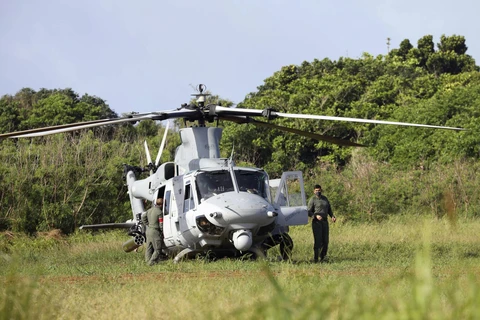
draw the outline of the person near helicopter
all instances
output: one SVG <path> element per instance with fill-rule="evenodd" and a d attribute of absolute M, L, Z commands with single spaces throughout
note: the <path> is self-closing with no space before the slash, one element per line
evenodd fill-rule
<path fill-rule="evenodd" d="M 146 240 L 145 259 L 148 265 L 153 265 L 159 262 L 162 258 L 163 236 L 162 227 L 163 229 L 163 213 L 162 209 L 163 205 L 163 198 L 157 198 L 155 202 L 150 209 L 143 213 L 141 219 L 145 227 Z"/>
<path fill-rule="evenodd" d="M 318 264 L 320 254 L 320 262 L 324 262 L 327 254 L 329 241 L 329 230 L 328 217 L 329 215 L 334 223 L 337 219 L 333 214 L 328 198 L 323 195 L 321 186 L 317 184 L 314 188 L 314 195 L 309 200 L 307 208 L 309 217 L 312 217 L 312 229 L 314 237 L 314 257 L 313 262 Z"/>

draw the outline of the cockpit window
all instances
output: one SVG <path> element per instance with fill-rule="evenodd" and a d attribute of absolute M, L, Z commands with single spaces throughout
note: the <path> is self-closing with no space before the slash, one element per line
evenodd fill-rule
<path fill-rule="evenodd" d="M 219 170 L 221 171 L 200 172 L 196 177 L 196 186 L 198 198 L 201 202 L 215 195 L 230 191 L 234 191 L 233 182 L 229 170 Z"/>
<path fill-rule="evenodd" d="M 235 176 L 237 181 L 238 187 L 240 192 L 247 192 L 259 195 L 266 199 L 268 199 L 266 188 L 266 182 L 267 176 L 265 172 L 261 171 L 236 170 L 235 170 Z"/>

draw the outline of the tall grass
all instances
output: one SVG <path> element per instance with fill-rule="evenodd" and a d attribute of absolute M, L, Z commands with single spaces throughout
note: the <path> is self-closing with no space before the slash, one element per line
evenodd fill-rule
<path fill-rule="evenodd" d="M 56 319 L 60 310 L 56 301 L 51 301 L 51 294 L 47 288 L 42 287 L 39 281 L 34 277 L 27 277 L 21 276 L 16 273 L 14 268 L 11 268 L 8 275 L 1 280 L 2 285 L 0 291 L 0 320 L 23 319 Z M 1 257 L 6 260 L 6 255 Z"/>
<path fill-rule="evenodd" d="M 432 216 L 440 218 L 446 215 L 453 220 L 480 216 L 480 195 L 477 191 L 480 187 L 480 162 L 459 160 L 450 165 L 432 164 L 428 167 L 408 168 L 398 168 L 386 163 L 375 162 L 367 156 L 361 153 L 354 153 L 352 160 L 345 168 L 338 168 L 332 165 L 323 165 L 306 174 L 306 188 L 308 193 L 312 195 L 314 184 L 320 183 L 326 195 L 334 206 L 335 211 L 351 220 L 381 220 L 392 215 L 412 214 L 422 216 Z"/>
<path fill-rule="evenodd" d="M 309 264 L 312 253 L 312 236 L 310 226 L 292 227 L 291 235 L 295 243 L 292 262 L 276 262 L 277 251 L 273 250 L 266 261 L 248 261 L 226 259 L 211 261 L 200 258 L 176 264 L 170 261 L 151 267 L 145 265 L 142 253 L 125 254 L 120 250 L 125 234 L 114 232 L 95 234 L 79 233 L 69 237 L 49 238 L 2 235 L 0 266 L 2 309 L 11 318 L 27 319 L 40 316 L 67 319 L 113 319 L 150 318 L 181 319 L 185 318 L 214 319 L 232 318 L 245 319 L 368 319 L 372 318 L 395 319 L 475 319 L 480 313 L 480 245 L 478 239 L 480 232 L 480 221 L 474 219 L 460 220 L 454 225 L 447 219 L 419 219 L 415 216 L 394 218 L 380 223 L 355 223 L 340 221 L 331 225 L 330 264 Z M 37 309 L 36 314 L 19 311 Z"/>

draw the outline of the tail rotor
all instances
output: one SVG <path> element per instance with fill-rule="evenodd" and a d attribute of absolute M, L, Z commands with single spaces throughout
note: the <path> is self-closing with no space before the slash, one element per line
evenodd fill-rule
<path fill-rule="evenodd" d="M 160 148 L 155 161 L 155 167 L 158 167 L 163 150 L 165 146 L 166 139 L 168 132 L 169 125 L 170 121 L 167 121 L 167 123 L 165 129 L 164 135 L 161 143 Z"/>
<path fill-rule="evenodd" d="M 166 139 L 168 132 L 169 125 L 170 121 L 167 121 L 167 122 L 164 133 L 161 143 L 159 151 L 156 158 L 155 163 L 152 162 L 152 160 L 148 146 L 146 139 L 144 142 L 144 146 L 148 164 L 147 167 L 150 171 L 150 175 L 151 175 L 155 172 L 159 165 L 161 156 L 163 152 L 164 146 L 165 148 Z"/>

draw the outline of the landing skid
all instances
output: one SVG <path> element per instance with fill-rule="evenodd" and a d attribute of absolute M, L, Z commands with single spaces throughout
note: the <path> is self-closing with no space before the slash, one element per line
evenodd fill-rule
<path fill-rule="evenodd" d="M 189 254 L 190 253 L 195 251 L 195 250 L 190 248 L 186 248 L 177 254 L 173 260 L 174 263 L 178 263 L 184 256 Z"/>
<path fill-rule="evenodd" d="M 278 258 L 281 260 L 286 261 L 291 259 L 293 247 L 293 241 L 287 233 L 273 235 L 266 239 L 260 246 L 256 246 L 252 247 L 247 251 L 253 255 L 254 259 L 265 259 L 267 256 L 267 251 L 277 245 L 280 245 L 280 249 L 281 257 Z M 176 255 L 173 260 L 174 263 L 179 263 L 181 259 L 193 252 L 204 252 L 189 248 L 185 248 Z M 240 257 L 233 251 L 226 250 L 223 254 L 219 254 L 221 252 L 213 253 L 213 256 L 223 257 L 225 256 L 236 257 Z M 241 252 L 236 251 L 237 253 Z"/>

